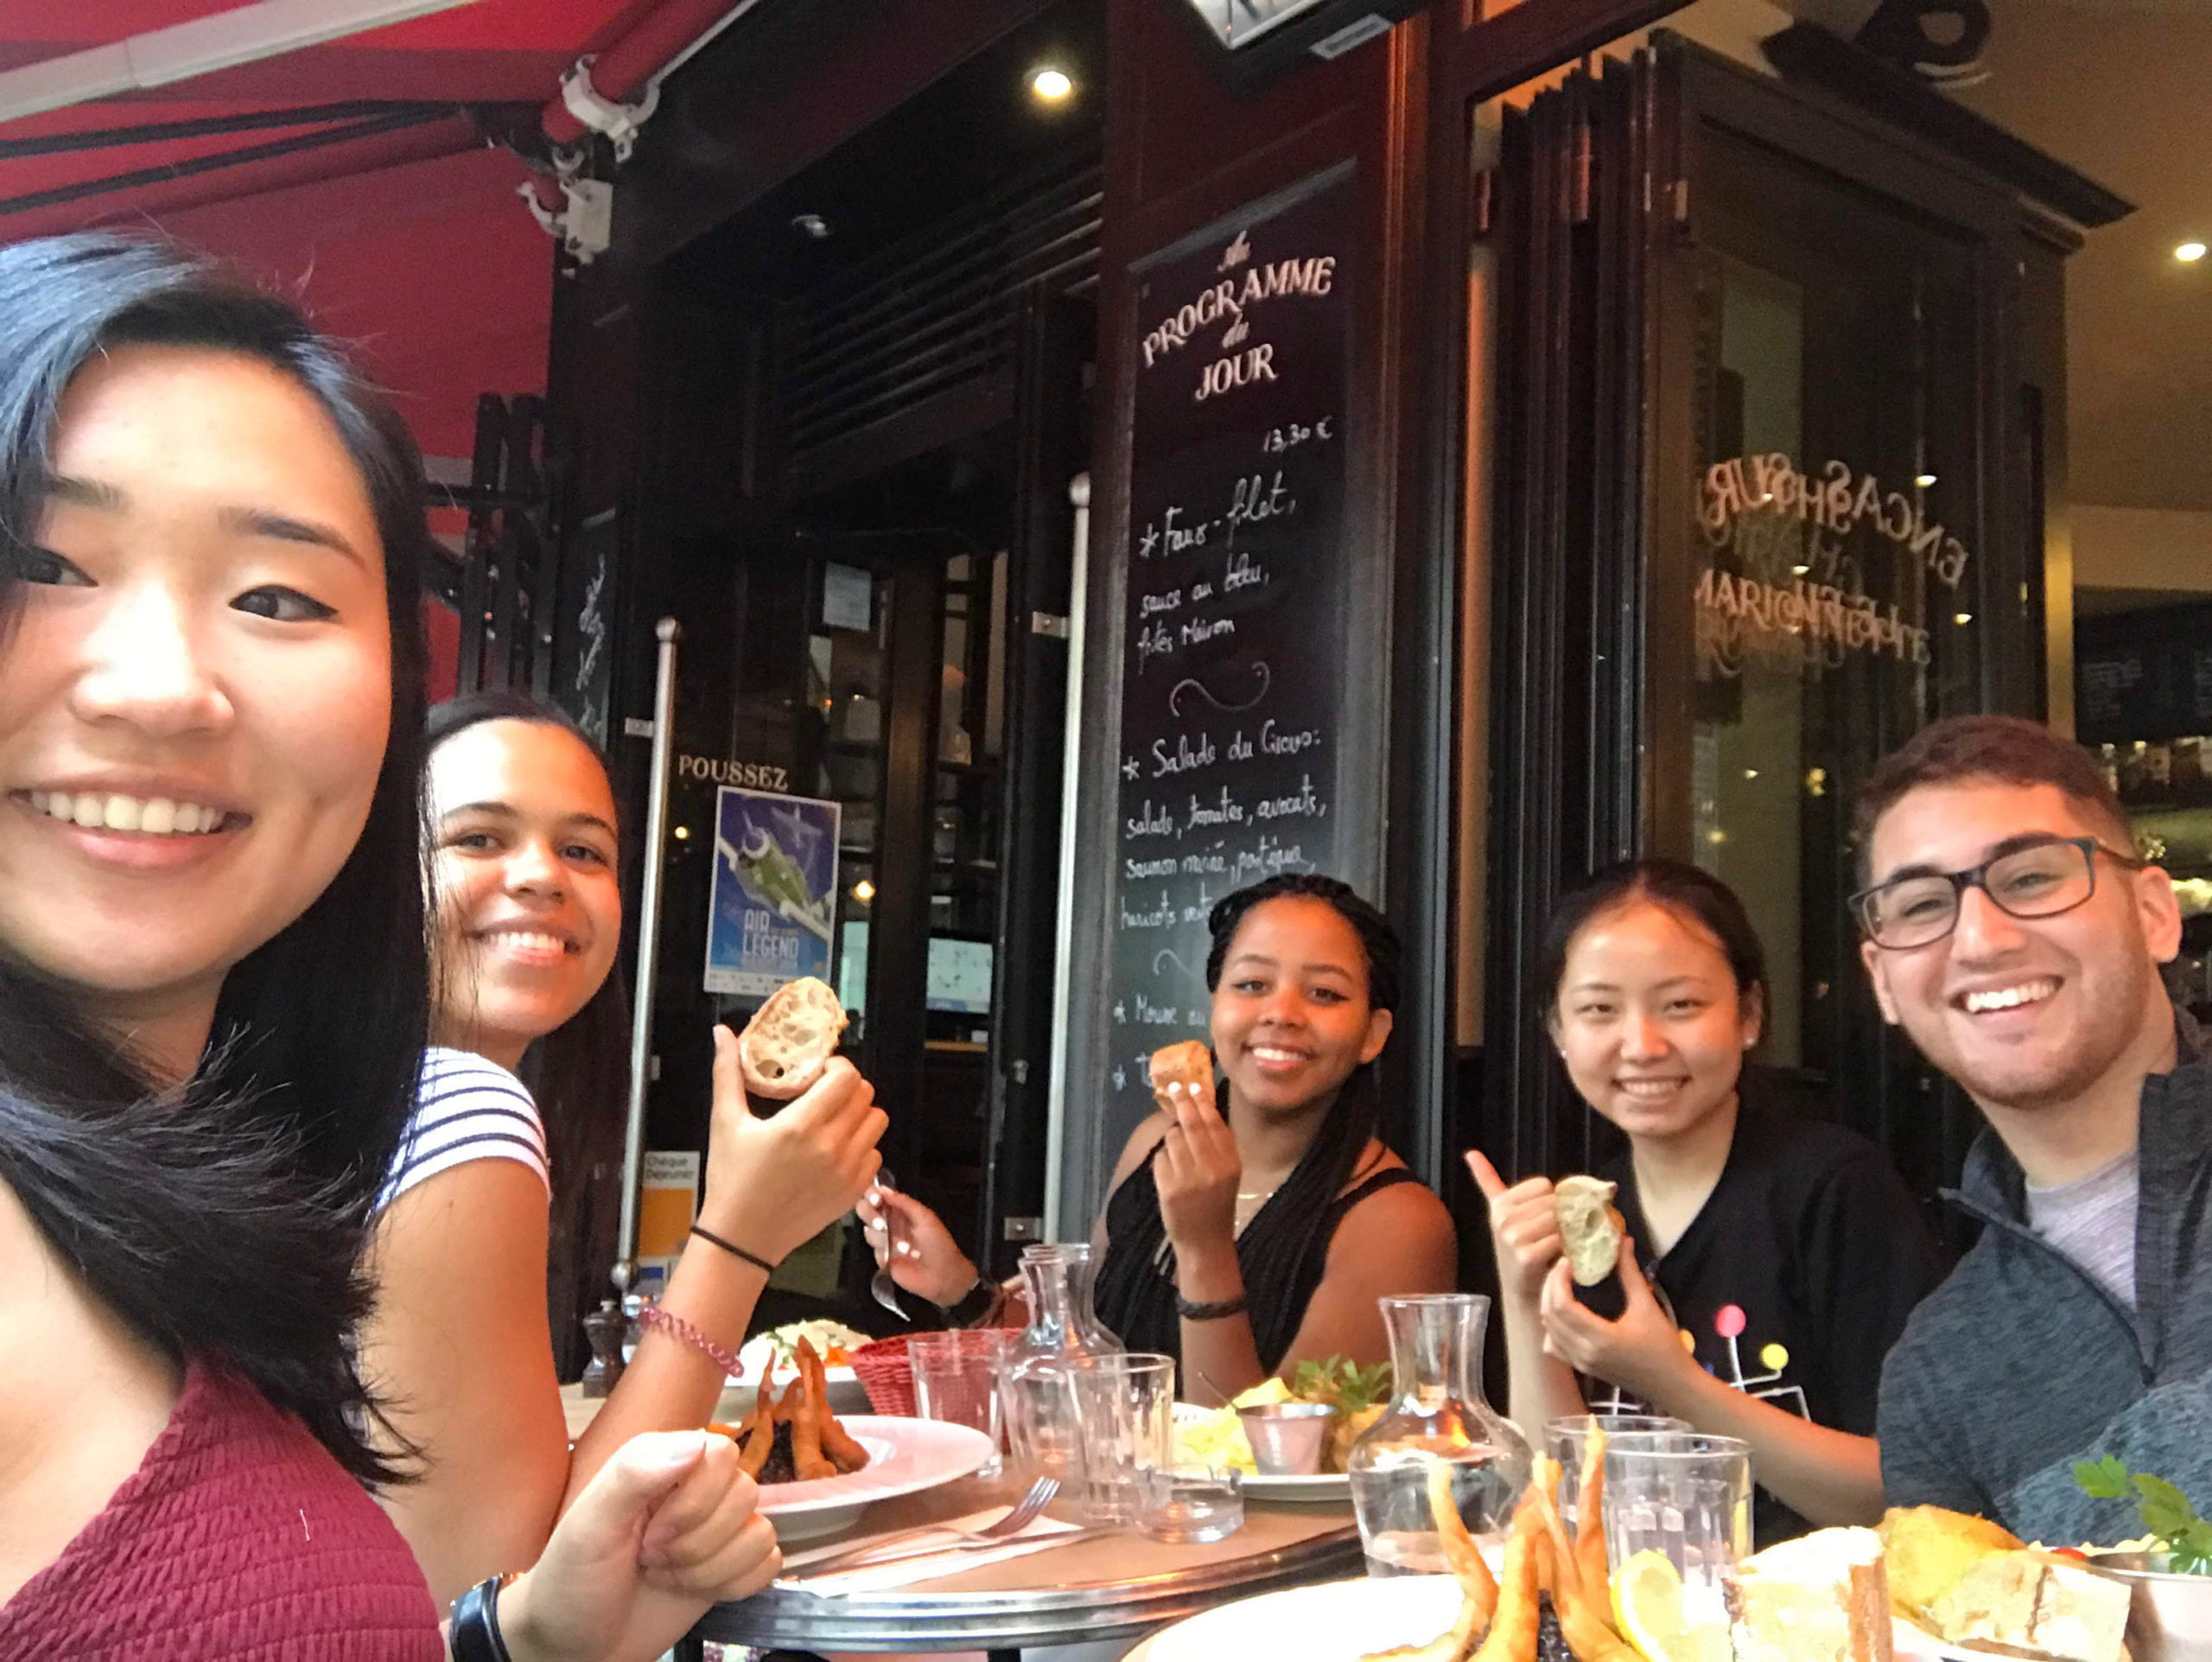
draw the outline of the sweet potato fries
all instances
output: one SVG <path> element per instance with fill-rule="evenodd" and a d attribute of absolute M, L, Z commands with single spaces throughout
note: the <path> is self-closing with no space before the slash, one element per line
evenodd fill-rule
<path fill-rule="evenodd" d="M 1543 1599 L 1548 1595 L 1563 1640 L 1578 1662 L 1641 1662 L 1641 1657 L 1612 1627 L 1608 1563 L 1602 1525 L 1605 1439 L 1602 1431 L 1593 1431 L 1585 1454 L 1577 1506 L 1578 1531 L 1571 1538 L 1553 1499 L 1562 1474 L 1557 1461 L 1540 1456 L 1509 1527 L 1501 1572 L 1494 1578 L 1459 1513 L 1446 1461 L 1437 1461 L 1429 1474 L 1429 1501 L 1446 1561 L 1460 1584 L 1463 1605 L 1452 1627 L 1429 1644 L 1371 1653 L 1362 1662 L 1537 1662 Z"/>
<path fill-rule="evenodd" d="M 766 1372 L 759 1385 L 754 1411 L 741 1426 L 715 1424 L 709 1428 L 734 1438 L 740 1446 L 740 1468 L 763 1485 L 827 1478 L 857 1471 L 870 1463 L 866 1449 L 844 1430 L 829 1407 L 825 1366 L 810 1342 L 802 1338 L 794 1349 L 798 1373 L 778 1398 Z"/>

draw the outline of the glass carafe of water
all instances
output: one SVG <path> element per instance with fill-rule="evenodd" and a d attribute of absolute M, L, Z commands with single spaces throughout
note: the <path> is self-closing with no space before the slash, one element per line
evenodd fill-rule
<path fill-rule="evenodd" d="M 1093 1253 L 1088 1243 L 1030 1246 L 1020 1260 L 1030 1316 L 1028 1325 L 1008 1347 L 1001 1379 L 1001 1403 L 1013 1463 L 1025 1476 L 1053 1474 L 1071 1493 L 1080 1479 L 1081 1438 L 1077 1398 L 1068 1381 L 1071 1372 L 1090 1368 L 1100 1356 L 1123 1353 L 1125 1347 L 1096 1317 L 1092 1303 Z"/>
<path fill-rule="evenodd" d="M 1429 1468 L 1437 1459 L 1446 1462 L 1462 1517 L 1478 1540 L 1500 1538 L 1531 1472 L 1531 1451 L 1517 1430 L 1487 1404 L 1481 1384 L 1481 1360 L 1491 1300 L 1484 1296 L 1452 1294 L 1380 1299 L 1389 1336 L 1394 1372 L 1394 1398 L 1388 1412 L 1357 1439 L 1348 1459 L 1350 1481 L 1370 1576 L 1448 1572 L 1427 1495 Z"/>

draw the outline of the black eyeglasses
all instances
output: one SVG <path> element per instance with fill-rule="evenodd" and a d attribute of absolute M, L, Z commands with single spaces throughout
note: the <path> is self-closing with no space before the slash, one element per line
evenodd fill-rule
<path fill-rule="evenodd" d="M 1905 950 L 1930 944 L 1948 935 L 1956 926 L 1965 889 L 1977 887 L 2003 912 L 2019 920 L 2056 916 L 2082 905 L 2095 893 L 2095 857 L 2101 852 L 2127 869 L 2143 869 L 2149 863 L 2107 849 L 2094 837 L 2042 840 L 2021 845 L 1966 871 L 1906 875 L 1853 895 L 1849 906 L 1868 939 L 1880 949 Z"/>

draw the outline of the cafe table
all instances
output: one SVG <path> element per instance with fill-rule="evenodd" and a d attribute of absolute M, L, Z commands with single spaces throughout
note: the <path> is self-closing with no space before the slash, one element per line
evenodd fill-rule
<path fill-rule="evenodd" d="M 935 1579 L 888 1589 L 830 1597 L 776 1586 L 747 1601 L 715 1607 L 676 1653 L 678 1662 L 703 1656 L 702 1641 L 802 1651 L 863 1652 L 985 1652 L 994 1662 L 1014 1662 L 1027 1648 L 1125 1639 L 1132 1641 L 1202 1610 L 1254 1594 L 1356 1574 L 1362 1560 L 1359 1538 L 1349 1504 L 1295 1506 L 1262 1504 L 1247 1495 L 1244 1526 L 1222 1541 L 1170 1545 L 1128 1530 L 961 1570 L 956 1559 Z M 955 1518 L 1017 1498 L 1019 1484 L 972 1478 L 872 1506 L 851 1539 L 856 1542 L 902 1528 Z M 1052 1514 L 1073 1522 L 1073 1512 L 1056 1503 Z"/>

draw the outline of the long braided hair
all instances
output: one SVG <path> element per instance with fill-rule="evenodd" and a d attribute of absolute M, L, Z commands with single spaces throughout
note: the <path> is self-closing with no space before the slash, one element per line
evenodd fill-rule
<path fill-rule="evenodd" d="M 1334 1203 L 1348 1187 L 1381 1121 L 1379 1058 L 1351 1070 L 1295 1167 L 1237 1239 L 1237 1251 L 1255 1344 L 1264 1366 L 1276 1368 L 1295 1334 L 1333 1226 Z M 1095 1299 L 1101 1319 L 1132 1347 L 1179 1353 L 1179 1321 L 1175 1311 L 1173 1259 L 1147 1162 L 1109 1202 L 1109 1250 L 1097 1274 Z M 1401 995 L 1403 950 L 1395 929 L 1379 911 L 1341 880 L 1313 874 L 1283 874 L 1233 893 L 1217 903 L 1208 919 L 1211 939 L 1205 977 L 1209 992 L 1217 991 L 1236 934 L 1250 913 L 1273 900 L 1303 899 L 1325 903 L 1351 927 L 1362 946 L 1370 1009 L 1395 1011 Z M 1228 1099 L 1224 1112 L 1233 1120 L 1236 1104 Z M 1113 1226 L 1127 1219 L 1125 1235 Z"/>

